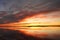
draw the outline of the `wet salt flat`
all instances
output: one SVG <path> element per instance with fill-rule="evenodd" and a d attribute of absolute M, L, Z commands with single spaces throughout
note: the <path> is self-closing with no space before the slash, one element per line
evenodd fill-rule
<path fill-rule="evenodd" d="M 60 27 L 0 27 L 0 29 L 3 28 L 4 29 L 17 30 L 23 33 L 24 34 L 31 36 L 37 37 L 40 38 L 45 38 L 56 39 L 60 39 Z"/>

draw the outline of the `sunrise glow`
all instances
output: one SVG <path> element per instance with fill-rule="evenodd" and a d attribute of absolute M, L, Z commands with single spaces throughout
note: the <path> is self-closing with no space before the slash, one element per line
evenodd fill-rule
<path fill-rule="evenodd" d="M 38 14 L 34 16 L 27 18 L 20 22 L 23 23 L 30 23 L 30 25 L 60 25 L 60 16 L 55 14 L 60 14 L 56 12 L 57 13 L 53 12 L 55 13 L 47 14 Z M 54 15 L 53 16 L 53 14 L 54 14 Z"/>

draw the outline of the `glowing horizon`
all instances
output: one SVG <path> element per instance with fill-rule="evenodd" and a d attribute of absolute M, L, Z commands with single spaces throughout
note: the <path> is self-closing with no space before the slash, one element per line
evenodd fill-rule
<path fill-rule="evenodd" d="M 52 13 L 44 14 L 40 14 L 27 18 L 20 22 L 21 23 L 29 23 L 33 25 L 37 24 L 40 25 L 60 25 L 60 16 L 56 14 L 59 14 L 60 12 L 50 12 Z"/>

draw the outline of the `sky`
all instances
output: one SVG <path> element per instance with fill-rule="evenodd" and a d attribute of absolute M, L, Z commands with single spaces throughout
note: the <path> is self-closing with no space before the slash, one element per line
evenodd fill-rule
<path fill-rule="evenodd" d="M 60 4 L 60 0 L 0 0 L 0 23 L 10 23 L 10 22 L 14 22 L 18 20 L 23 19 L 25 17 L 31 15 L 37 14 L 37 13 L 40 14 L 40 13 L 37 12 L 44 12 L 47 11 L 48 12 L 48 11 L 55 11 L 55 10 L 57 11 L 60 10 L 60 5 L 59 4 Z M 16 18 L 16 15 L 19 15 L 18 18 Z M 60 14 L 57 14 L 57 15 L 60 15 Z M 16 19 L 18 19 L 16 20 Z M 7 21 L 6 21 L 7 20 Z"/>
<path fill-rule="evenodd" d="M 57 7 L 58 9 L 60 6 L 59 7 L 60 0 L 0 0 L 0 11 L 12 11 L 21 9 L 30 10 L 43 10 L 50 9 L 50 11 L 53 7 L 53 9 Z"/>

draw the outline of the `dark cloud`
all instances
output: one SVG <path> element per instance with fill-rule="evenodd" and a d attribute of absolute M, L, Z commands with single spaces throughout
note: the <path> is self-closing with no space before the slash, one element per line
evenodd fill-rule
<path fill-rule="evenodd" d="M 15 22 L 19 22 L 19 20 L 21 20 L 28 16 L 31 16 L 36 14 L 36 12 L 30 12 L 26 11 L 22 11 L 15 14 L 12 14 L 3 16 L 0 20 L 0 24 L 11 23 Z"/>
<path fill-rule="evenodd" d="M 0 11 L 15 11 L 13 12 L 17 11 L 22 10 L 22 9 L 32 11 L 36 10 L 37 11 L 50 10 L 60 8 L 60 4 L 59 6 L 60 2 L 60 0 L 0 0 L 0 6 L 1 4 L 0 9 Z"/>

